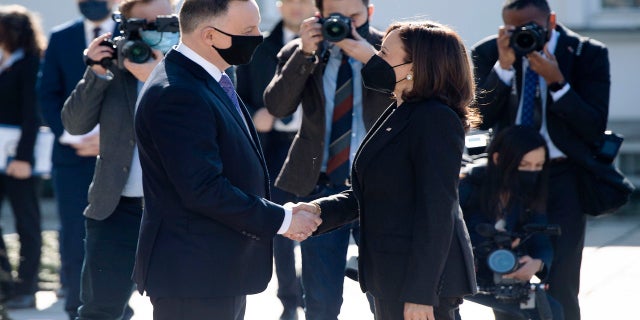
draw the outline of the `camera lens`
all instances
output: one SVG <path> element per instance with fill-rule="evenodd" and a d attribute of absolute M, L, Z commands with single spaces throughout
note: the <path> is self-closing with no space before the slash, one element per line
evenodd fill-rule
<path fill-rule="evenodd" d="M 532 51 L 535 47 L 536 43 L 535 38 L 530 32 L 522 32 L 518 34 L 518 35 L 515 39 L 515 44 L 524 51 Z"/>
<path fill-rule="evenodd" d="M 343 40 L 351 34 L 351 27 L 350 25 L 351 21 L 349 18 L 337 13 L 333 13 L 322 23 L 322 31 L 324 39 L 331 42 L 337 42 Z"/>
<path fill-rule="evenodd" d="M 332 37 L 338 37 L 342 34 L 344 34 L 344 30 L 345 30 L 341 25 L 336 23 L 331 23 L 333 24 L 328 25 L 327 29 L 327 33 Z"/>
<path fill-rule="evenodd" d="M 123 56 L 130 60 L 131 62 L 140 64 L 148 61 L 151 57 L 151 50 L 149 46 L 144 42 L 135 40 L 136 41 L 127 41 L 124 45 L 122 49 Z"/>
<path fill-rule="evenodd" d="M 488 256 L 487 260 L 489 268 L 494 272 L 500 274 L 505 274 L 513 272 L 517 269 L 517 257 L 512 251 L 504 249 L 499 249 L 494 251 Z"/>

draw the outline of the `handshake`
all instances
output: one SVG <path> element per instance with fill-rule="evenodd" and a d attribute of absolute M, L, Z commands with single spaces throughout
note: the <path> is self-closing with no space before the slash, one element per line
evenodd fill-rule
<path fill-rule="evenodd" d="M 282 235 L 296 241 L 302 241 L 308 238 L 317 228 L 322 222 L 320 215 L 320 207 L 311 203 L 299 203 L 295 204 L 291 203 L 286 203 L 284 207 L 292 210 L 292 219 L 288 230 Z"/>

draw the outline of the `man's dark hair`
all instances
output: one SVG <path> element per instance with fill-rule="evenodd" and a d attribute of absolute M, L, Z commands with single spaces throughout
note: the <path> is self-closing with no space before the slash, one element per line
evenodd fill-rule
<path fill-rule="evenodd" d="M 547 1 L 548 0 L 506 0 L 503 6 L 503 10 L 518 10 L 526 8 L 530 6 L 534 6 L 543 12 L 548 14 L 551 13 L 551 10 Z"/>
<path fill-rule="evenodd" d="M 323 10 L 323 0 L 315 0 L 316 8 L 320 10 L 321 13 Z M 369 0 L 362 0 L 363 4 L 368 7 L 369 3 Z"/>
<path fill-rule="evenodd" d="M 218 16 L 227 12 L 230 1 L 249 1 L 247 0 L 185 0 L 182 5 L 179 13 L 180 29 L 180 33 L 189 33 L 195 30 L 198 24 L 205 20 Z"/>

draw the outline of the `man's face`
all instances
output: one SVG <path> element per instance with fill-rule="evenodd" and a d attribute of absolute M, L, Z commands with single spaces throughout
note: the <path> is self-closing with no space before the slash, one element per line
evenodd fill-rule
<path fill-rule="evenodd" d="M 314 0 L 283 0 L 279 2 L 279 7 L 281 15 L 285 25 L 292 26 L 299 26 L 303 20 L 312 16 L 313 16 L 316 10 Z"/>
<path fill-rule="evenodd" d="M 229 34 L 235 35 L 256 36 L 261 35 L 259 25 L 261 17 L 260 16 L 258 6 L 254 0 L 249 1 L 230 1 L 226 13 L 217 17 L 213 24 L 214 27 Z M 216 32 L 214 42 L 215 47 L 224 49 L 231 47 L 231 39 L 230 37 L 219 32 Z"/>
<path fill-rule="evenodd" d="M 148 23 L 156 20 L 157 16 L 164 15 L 170 15 L 173 13 L 173 9 L 171 5 L 169 0 L 156 0 L 151 2 L 145 3 L 136 3 L 131 9 L 130 15 L 131 15 L 128 19 L 135 18 L 142 19 L 146 19 Z"/>
<path fill-rule="evenodd" d="M 516 27 L 524 25 L 530 22 L 533 22 L 539 26 L 550 32 L 555 28 L 555 19 L 550 19 L 550 17 L 555 15 L 552 13 L 551 15 L 545 12 L 534 6 L 529 6 L 522 9 L 517 10 L 513 9 L 507 9 L 503 10 L 503 21 L 506 26 L 512 26 Z"/>
<path fill-rule="evenodd" d="M 367 6 L 365 6 L 362 0 L 324 0 L 323 3 L 322 13 L 323 17 L 327 17 L 332 13 L 339 13 L 345 16 L 350 18 L 356 27 L 359 27 L 366 23 L 369 17 L 368 15 L 369 9 Z"/>

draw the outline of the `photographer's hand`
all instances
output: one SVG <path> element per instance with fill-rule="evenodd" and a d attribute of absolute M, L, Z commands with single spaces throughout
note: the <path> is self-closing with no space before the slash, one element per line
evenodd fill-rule
<path fill-rule="evenodd" d="M 347 38 L 335 43 L 339 47 L 349 56 L 363 63 L 368 62 L 371 57 L 376 54 L 375 48 L 365 39 L 359 35 L 352 21 L 351 26 L 352 35 L 353 39 Z"/>
<path fill-rule="evenodd" d="M 111 34 L 112 33 L 108 32 L 94 39 L 85 50 L 84 54 L 92 60 L 96 61 L 100 61 L 104 58 L 109 58 L 113 57 L 114 51 L 111 47 L 100 45 L 102 42 L 111 38 Z M 95 64 L 91 67 L 92 71 L 98 75 L 103 76 L 107 74 L 107 70 L 99 64 Z"/>
<path fill-rule="evenodd" d="M 509 274 L 503 275 L 503 278 L 515 279 L 523 281 L 530 281 L 533 276 L 541 269 L 542 263 L 541 259 L 534 259 L 527 255 L 520 258 L 519 262 L 521 266 L 514 272 Z"/>
<path fill-rule="evenodd" d="M 527 55 L 531 69 L 544 78 L 547 84 L 550 84 L 556 82 L 564 82 L 565 79 L 561 72 L 557 61 L 554 55 L 549 52 L 547 43 L 544 48 L 544 56 L 538 52 L 533 52 Z"/>
<path fill-rule="evenodd" d="M 500 26 L 497 40 L 497 44 L 499 55 L 499 59 L 498 59 L 501 69 L 508 70 L 512 69 L 514 63 L 516 59 L 515 51 L 510 47 L 510 39 L 513 31 L 515 27 L 510 25 Z"/>
<path fill-rule="evenodd" d="M 124 64 L 125 68 L 135 76 L 140 82 L 145 82 L 155 67 L 157 65 L 161 62 L 164 56 L 162 52 L 153 48 L 152 50 L 153 55 L 151 59 L 143 63 L 134 63 L 127 59 L 124 60 Z"/>
<path fill-rule="evenodd" d="M 300 27 L 300 36 L 302 43 L 301 49 L 305 54 L 309 55 L 314 53 L 318 49 L 318 45 L 323 39 L 321 27 L 323 26 L 318 22 L 318 17 L 310 17 L 303 21 Z"/>

